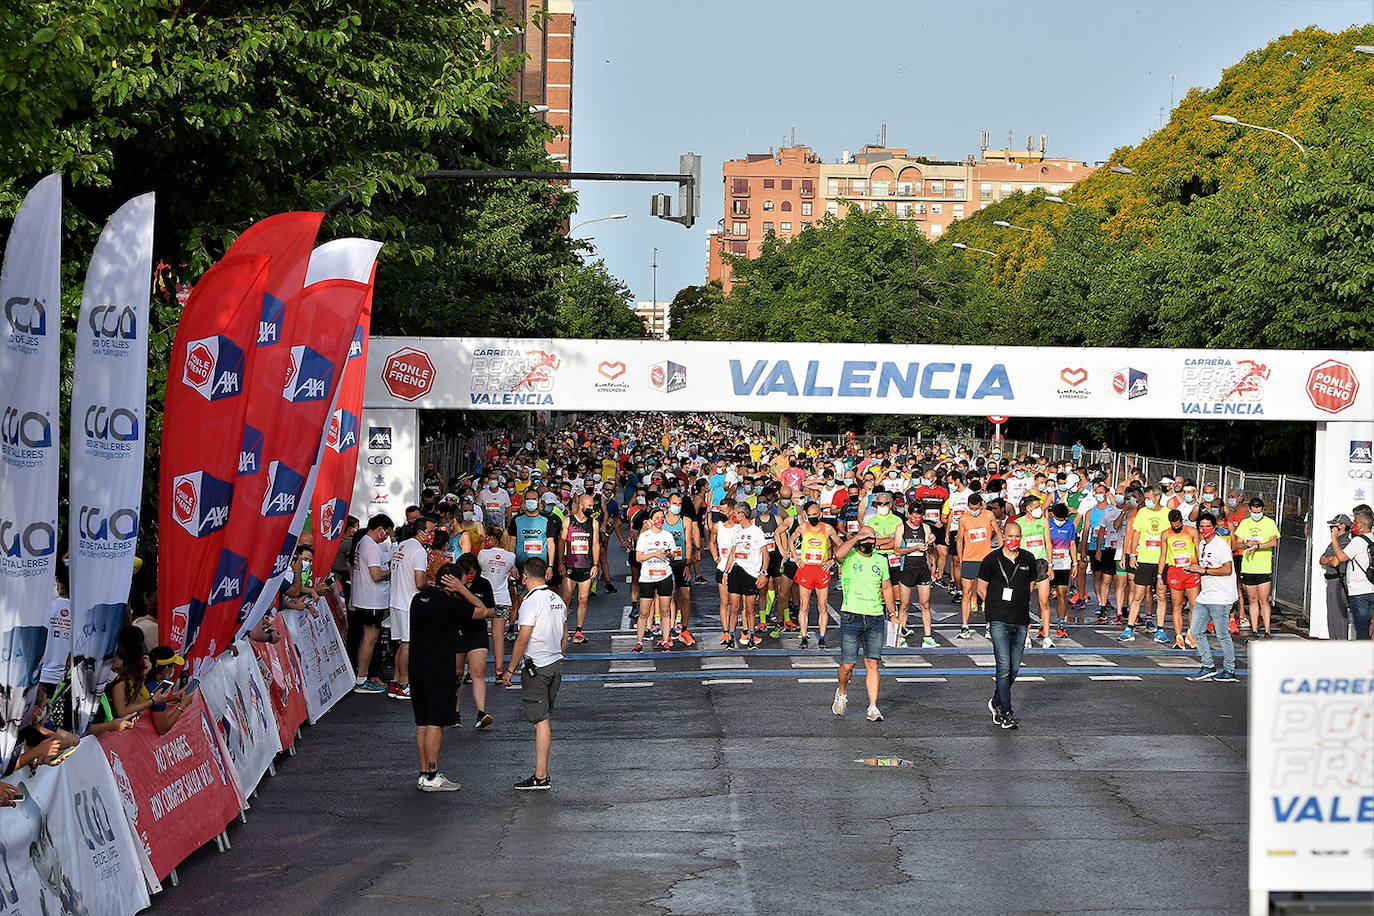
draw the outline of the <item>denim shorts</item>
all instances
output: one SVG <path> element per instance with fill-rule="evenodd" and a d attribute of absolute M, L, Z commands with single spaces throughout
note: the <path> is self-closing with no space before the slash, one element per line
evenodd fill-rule
<path fill-rule="evenodd" d="M 883 614 L 871 615 L 859 615 L 845 612 L 841 614 L 841 664 L 850 665 L 857 665 L 861 658 L 879 659 L 881 655 L 885 632 L 885 618 Z"/>

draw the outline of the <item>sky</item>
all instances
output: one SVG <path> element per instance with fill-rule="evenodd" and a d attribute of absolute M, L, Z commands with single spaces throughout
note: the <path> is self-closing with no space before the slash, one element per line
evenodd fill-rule
<path fill-rule="evenodd" d="M 588 171 L 677 172 L 679 153 L 702 155 L 702 215 L 692 230 L 648 215 L 651 193 L 672 193 L 677 214 L 676 185 L 581 181 L 572 235 L 589 238 L 611 272 L 629 285 L 639 301 L 652 299 L 654 247 L 658 247 L 657 296 L 661 301 L 705 279 L 708 234 L 723 216 L 722 161 L 788 144 L 794 127 L 798 144 L 808 145 L 828 163 L 877 139 L 885 122 L 888 144 L 933 158 L 962 159 L 978 151 L 979 131 L 990 131 L 993 147 L 1024 148 L 1026 135 L 1048 135 L 1048 155 L 1095 162 L 1157 130 L 1162 110 L 1181 99 L 1190 87 L 1209 88 L 1247 52 L 1309 24 L 1333 31 L 1374 20 L 1374 0 L 918 0 L 575 0 L 572 167 Z M 629 218 L 578 226 L 579 222 L 617 213 Z"/>

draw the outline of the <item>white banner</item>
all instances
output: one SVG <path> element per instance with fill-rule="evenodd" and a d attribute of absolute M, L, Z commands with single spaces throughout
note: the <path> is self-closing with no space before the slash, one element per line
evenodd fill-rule
<path fill-rule="evenodd" d="M 1351 515 L 1354 506 L 1374 504 L 1374 421 L 1321 423 L 1317 423 L 1313 504 L 1310 515 L 1313 560 L 1309 570 L 1312 597 L 1309 635 L 1314 638 L 1330 638 L 1325 577 L 1326 568 L 1315 562 L 1330 545 L 1329 520 L 1340 514 Z"/>
<path fill-rule="evenodd" d="M 1316 421 L 1374 415 L 1374 359 L 1366 352 L 938 346 L 864 344 L 378 337 L 370 345 L 364 407 L 483 410 L 705 410 L 1043 417 L 1299 420 Z"/>
<path fill-rule="evenodd" d="M 282 613 L 298 662 L 303 683 L 309 723 L 315 724 L 322 715 L 353 689 L 355 682 L 353 667 L 348 657 L 345 645 L 326 601 L 322 598 L 317 601 L 316 612 L 287 610 Z"/>
<path fill-rule="evenodd" d="M 406 506 L 419 503 L 419 437 L 418 418 L 414 409 L 365 409 L 362 414 L 357 467 L 350 511 L 365 524 L 368 517 L 381 513 L 387 514 L 398 527 L 404 523 Z M 369 343 L 369 348 L 377 346 L 375 339 Z"/>
<path fill-rule="evenodd" d="M 282 747 L 272 708 L 270 693 L 256 654 L 246 641 L 238 641 L 238 655 L 226 650 L 202 679 L 199 688 L 211 716 L 219 728 L 245 795 L 252 793 Z"/>
<path fill-rule="evenodd" d="M 25 722 L 41 662 L 55 580 L 59 448 L 58 371 L 61 318 L 60 285 L 61 175 L 55 174 L 42 179 L 26 196 L 14 219 L 0 274 L 0 306 L 3 310 L 0 350 L 0 653 L 3 663 L 4 730 L 0 737 L 0 759 L 8 761 L 15 748 L 18 728 Z"/>
<path fill-rule="evenodd" d="M 150 906 L 144 868 L 145 853 L 137 846 L 108 762 L 95 738 L 89 736 L 58 767 L 43 766 L 7 777 L 25 796 L 14 809 L 0 809 L 0 913 L 4 916 L 34 916 L 38 914 L 88 914 L 92 916 L 127 916 Z"/>
<path fill-rule="evenodd" d="M 98 708 L 100 695 L 108 681 L 113 654 L 127 604 L 138 532 L 144 467 L 149 303 L 151 292 L 154 195 L 150 193 L 131 199 L 112 216 L 95 245 L 86 279 L 76 334 L 71 401 L 69 495 L 70 590 L 74 625 L 72 651 L 77 732 L 82 733 Z"/>
<path fill-rule="evenodd" d="M 1269 891 L 1374 891 L 1374 717 L 1374 643 L 1304 643 L 1297 640 L 1249 645 L 1250 913 L 1267 914 Z"/>

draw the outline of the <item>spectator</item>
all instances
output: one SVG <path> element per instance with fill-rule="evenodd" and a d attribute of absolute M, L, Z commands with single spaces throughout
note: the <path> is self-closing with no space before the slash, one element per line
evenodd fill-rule
<path fill-rule="evenodd" d="M 1324 568 L 1325 600 L 1329 638 L 1335 640 L 1350 640 L 1350 615 L 1348 597 L 1346 590 L 1346 576 L 1347 564 L 1336 558 L 1336 548 L 1344 549 L 1350 544 L 1352 519 L 1347 514 L 1339 514 L 1328 521 L 1332 541 L 1320 556 L 1318 562 Z"/>
<path fill-rule="evenodd" d="M 1354 628 L 1356 640 L 1371 640 L 1371 620 L 1374 616 L 1374 571 L 1371 567 L 1371 558 L 1374 554 L 1374 540 L 1371 536 L 1371 531 L 1374 527 L 1374 512 L 1368 504 L 1362 504 L 1354 508 L 1349 541 L 1345 548 L 1340 546 L 1333 526 L 1331 540 L 1336 559 L 1346 565 L 1345 580 L 1351 620 Z"/>
<path fill-rule="evenodd" d="M 30 714 L 29 724 L 19 730 L 19 737 L 25 747 L 16 758 L 6 775 L 30 766 L 45 764 L 52 765 L 60 762 L 65 752 L 75 747 L 79 742 L 79 737 L 67 731 L 52 728 L 47 720 L 49 698 L 47 686 L 40 684 L 36 689 L 35 702 Z"/>

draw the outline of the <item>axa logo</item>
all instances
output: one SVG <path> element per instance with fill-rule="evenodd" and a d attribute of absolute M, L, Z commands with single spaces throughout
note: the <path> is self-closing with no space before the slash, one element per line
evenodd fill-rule
<path fill-rule="evenodd" d="M 371 426 L 369 429 L 369 449 L 374 450 L 389 450 L 392 446 L 392 428 L 389 426 Z"/>
<path fill-rule="evenodd" d="M 1349 445 L 1349 463 L 1371 464 L 1371 454 L 1374 449 L 1374 443 L 1369 440 L 1350 440 Z"/>
<path fill-rule="evenodd" d="M 88 325 L 93 336 L 97 338 L 133 340 L 137 338 L 137 314 L 131 306 L 120 307 L 111 305 L 93 307 L 88 318 Z"/>
<path fill-rule="evenodd" d="M 127 408 L 111 408 L 101 405 L 92 405 L 87 410 L 84 417 L 84 434 L 89 439 L 99 441 L 128 442 L 136 441 L 139 436 L 140 427 L 137 413 Z"/>
<path fill-rule="evenodd" d="M 321 536 L 326 540 L 335 541 L 339 539 L 346 521 L 348 505 L 345 500 L 337 498 L 326 502 L 321 506 L 320 515 Z"/>
<path fill-rule="evenodd" d="M 242 389 L 242 379 L 244 368 L 244 351 L 227 337 L 217 335 L 192 341 L 188 344 L 183 369 L 183 383 L 194 389 L 209 402 L 238 395 Z"/>
<path fill-rule="evenodd" d="M 50 448 L 52 444 L 51 424 L 45 415 L 34 411 L 27 411 L 12 407 L 6 407 L 0 420 L 0 443 L 8 447 L 34 449 Z"/>
<path fill-rule="evenodd" d="M 102 508 L 82 505 L 79 509 L 77 518 L 78 538 L 87 541 L 128 541 L 137 535 L 139 519 L 138 510 L 131 508 L 121 508 L 107 514 Z"/>
<path fill-rule="evenodd" d="M 268 464 L 268 480 L 260 513 L 265 517 L 289 516 L 295 513 L 305 481 L 304 475 L 298 473 L 280 461 L 274 460 Z"/>
<path fill-rule="evenodd" d="M 0 518 L 0 555 L 18 559 L 34 559 L 52 555 L 55 551 L 55 529 L 52 524 L 42 521 L 35 521 L 25 525 L 6 519 Z"/>
<path fill-rule="evenodd" d="M 245 425 L 243 441 L 241 447 L 238 465 L 238 475 L 243 476 L 256 474 L 260 470 L 263 450 L 263 433 L 250 425 Z"/>
<path fill-rule="evenodd" d="M 280 342 L 282 331 L 285 309 L 285 302 L 269 294 L 265 294 L 263 302 L 258 335 L 258 346 L 262 347 L 275 345 Z"/>
<path fill-rule="evenodd" d="M 343 453 L 357 446 L 359 431 L 359 420 L 354 414 L 344 409 L 336 409 L 331 418 L 326 443 L 327 447 L 338 453 Z"/>
<path fill-rule="evenodd" d="M 298 345 L 291 348 L 290 363 L 283 391 L 283 398 L 290 402 L 302 402 L 321 401 L 328 398 L 335 367 L 329 360 L 306 345 Z"/>
<path fill-rule="evenodd" d="M 247 564 L 246 558 L 226 549 L 222 549 L 214 576 L 208 602 L 212 606 L 229 601 L 242 600 Z"/>
<path fill-rule="evenodd" d="M 366 333 L 362 325 L 358 325 L 350 345 L 346 361 L 350 361 L 362 355 L 363 347 L 366 337 Z"/>
<path fill-rule="evenodd" d="M 1149 391 L 1148 378 L 1148 373 L 1129 367 L 1116 370 L 1113 374 L 1112 379 L 1113 392 L 1119 397 L 1130 400 L 1147 395 Z"/>
<path fill-rule="evenodd" d="M 46 315 L 43 300 L 18 295 L 7 300 L 4 306 L 5 317 L 12 331 L 17 334 L 33 336 L 44 336 L 46 332 Z"/>
<path fill-rule="evenodd" d="M 194 537 L 199 538 L 219 530 L 227 524 L 232 500 L 233 484 L 218 479 L 202 470 L 174 477 L 172 492 L 172 512 L 174 521 Z"/>

